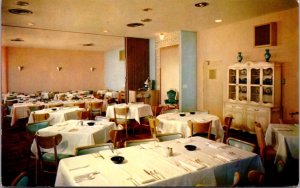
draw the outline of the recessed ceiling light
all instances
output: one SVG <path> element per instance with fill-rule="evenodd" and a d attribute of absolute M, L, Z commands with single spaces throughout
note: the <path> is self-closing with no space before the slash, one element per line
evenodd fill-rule
<path fill-rule="evenodd" d="M 220 19 L 216 19 L 215 22 L 217 23 L 221 23 L 223 21 Z"/>
<path fill-rule="evenodd" d="M 103 30 L 104 33 L 107 33 L 109 31 L 107 30 Z"/>
<path fill-rule="evenodd" d="M 28 6 L 30 4 L 28 2 L 22 1 L 18 1 L 17 0 L 16 5 L 23 6 Z"/>
<path fill-rule="evenodd" d="M 32 22 L 28 22 L 27 25 L 32 26 L 36 25 Z"/>
<path fill-rule="evenodd" d="M 13 14 L 22 15 L 26 15 L 34 13 L 33 12 L 29 10 L 25 9 L 20 9 L 16 8 L 18 9 L 9 9 L 8 11 Z"/>
<path fill-rule="evenodd" d="M 144 9 L 141 10 L 148 12 L 146 11 L 152 11 L 152 9 L 150 8 L 146 8 Z"/>
<path fill-rule="evenodd" d="M 199 2 L 201 3 L 196 3 L 195 6 L 198 7 L 202 7 L 200 8 L 208 6 L 209 4 L 206 2 Z"/>
<path fill-rule="evenodd" d="M 142 23 L 130 23 L 126 25 L 129 27 L 133 27 L 144 26 L 144 24 Z"/>
<path fill-rule="evenodd" d="M 85 43 L 87 44 L 82 44 L 82 46 L 94 46 L 94 43 Z"/>
<path fill-rule="evenodd" d="M 147 19 L 143 19 L 140 21 L 145 22 L 151 22 L 153 20 L 149 18 L 145 18 Z"/>
<path fill-rule="evenodd" d="M 23 39 L 19 38 L 14 38 L 16 39 L 11 39 L 11 41 L 16 42 L 20 42 L 25 41 Z"/>

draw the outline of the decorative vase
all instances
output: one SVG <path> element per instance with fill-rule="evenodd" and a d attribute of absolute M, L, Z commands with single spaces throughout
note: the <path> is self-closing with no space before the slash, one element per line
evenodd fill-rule
<path fill-rule="evenodd" d="M 269 62 L 270 57 L 271 59 L 271 53 L 270 55 L 269 49 L 264 50 L 266 51 L 264 55 L 264 57 L 267 63 L 268 62 Z"/>
<path fill-rule="evenodd" d="M 242 56 L 241 52 L 238 52 L 238 54 L 237 58 L 238 62 L 241 62 L 243 60 L 243 56 Z"/>

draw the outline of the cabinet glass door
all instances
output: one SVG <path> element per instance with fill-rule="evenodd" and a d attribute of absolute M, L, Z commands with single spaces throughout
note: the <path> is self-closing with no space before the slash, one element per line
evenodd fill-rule
<path fill-rule="evenodd" d="M 271 68 L 266 68 L 268 69 L 263 69 L 263 85 L 273 85 L 273 69 Z"/>
<path fill-rule="evenodd" d="M 242 69 L 240 70 L 239 71 L 239 84 L 247 84 L 247 69 Z"/>
<path fill-rule="evenodd" d="M 263 93 L 262 97 L 263 103 L 273 103 L 272 98 L 273 93 L 273 89 L 272 87 L 264 86 L 263 87 Z"/>
<path fill-rule="evenodd" d="M 251 86 L 251 91 L 249 92 L 251 92 L 250 96 L 250 100 L 253 102 L 259 103 L 260 99 L 259 97 L 260 95 L 260 86 Z"/>
<path fill-rule="evenodd" d="M 234 85 L 229 85 L 229 94 L 228 98 L 234 100 L 236 100 L 236 86 Z"/>
<path fill-rule="evenodd" d="M 247 101 L 247 86 L 239 86 L 239 94 L 238 92 L 239 96 L 239 100 L 242 101 Z"/>
<path fill-rule="evenodd" d="M 251 84 L 258 85 L 260 84 L 260 69 L 253 69 L 255 68 L 251 69 Z"/>
<path fill-rule="evenodd" d="M 236 70 L 230 69 L 229 72 L 229 83 L 232 84 L 236 84 Z"/>

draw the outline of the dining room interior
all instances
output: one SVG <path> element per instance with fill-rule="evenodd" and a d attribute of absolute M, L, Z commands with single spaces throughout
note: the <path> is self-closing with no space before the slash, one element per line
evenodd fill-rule
<path fill-rule="evenodd" d="M 299 186 L 299 0 L 293 0 L 202 0 L 123 0 L 76 0 L 2 0 L 1 5 L 2 20 L 1 27 L 2 42 L 1 62 L 1 185 L 6 186 L 95 186 L 207 186 L 220 187 L 253 186 L 266 187 Z"/>

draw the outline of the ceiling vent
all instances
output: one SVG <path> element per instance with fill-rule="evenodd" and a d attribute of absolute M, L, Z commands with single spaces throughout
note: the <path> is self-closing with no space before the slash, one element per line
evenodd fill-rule
<path fill-rule="evenodd" d="M 14 38 L 16 39 L 11 39 L 11 41 L 16 42 L 20 42 L 25 41 L 23 39 L 19 38 Z"/>
<path fill-rule="evenodd" d="M 33 12 L 29 10 L 25 9 L 20 9 L 16 8 L 18 9 L 9 9 L 8 11 L 13 14 L 22 15 L 26 15 L 34 13 Z"/>
<path fill-rule="evenodd" d="M 135 27 L 144 26 L 144 24 L 142 23 L 130 23 L 126 25 L 129 27 Z"/>
<path fill-rule="evenodd" d="M 87 44 L 83 44 L 82 46 L 94 46 L 94 43 L 85 43 Z"/>

